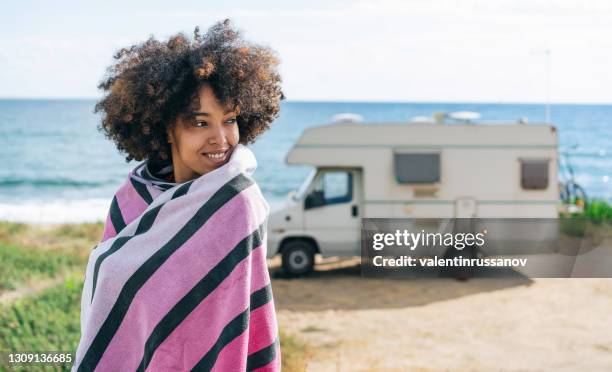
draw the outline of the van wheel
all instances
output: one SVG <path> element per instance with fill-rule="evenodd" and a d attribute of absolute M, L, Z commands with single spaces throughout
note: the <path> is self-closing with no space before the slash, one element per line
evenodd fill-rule
<path fill-rule="evenodd" d="M 284 244 L 282 251 L 282 266 L 285 273 L 291 276 L 299 276 L 308 274 L 313 270 L 314 264 L 314 253 L 315 251 L 311 243 L 301 240 L 294 240 Z"/>
<path fill-rule="evenodd" d="M 446 267 L 441 271 L 442 277 L 451 277 L 461 281 L 467 280 L 474 276 L 474 267 L 469 266 L 467 267 L 460 266 L 462 267 Z M 461 256 L 462 258 L 466 258 L 470 259 L 474 258 L 478 258 L 479 254 L 477 247 L 473 246 L 466 246 L 463 250 L 459 251 L 453 247 L 447 247 L 444 257 L 446 259 L 450 259 Z"/>

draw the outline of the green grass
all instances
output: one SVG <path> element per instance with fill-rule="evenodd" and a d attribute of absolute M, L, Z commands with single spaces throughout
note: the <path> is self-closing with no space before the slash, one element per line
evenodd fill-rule
<path fill-rule="evenodd" d="M 84 270 L 89 253 L 102 235 L 102 224 L 74 224 L 47 226 L 0 222 L 0 292 L 27 285 L 33 280 L 40 278 L 52 278 L 60 274 L 67 276 L 64 282 L 47 289 L 37 294 L 21 298 L 11 303 L 0 304 L 0 351 L 28 352 L 75 352 L 80 336 L 80 301 L 82 290 L 82 273 L 69 274 L 74 271 Z M 305 370 L 307 361 L 311 356 L 310 348 L 298 338 L 280 331 L 282 365 L 283 371 L 294 372 Z M 18 371 L 68 371 L 70 365 L 28 365 L 12 369 Z M 8 370 L 0 359 L 0 371 Z"/>
<path fill-rule="evenodd" d="M 102 234 L 102 224 L 45 225 L 34 225 L 4 222 L 0 222 L 0 293 L 12 290 L 38 280 L 55 277 L 63 272 L 78 269 L 84 270 L 89 253 Z"/>
<path fill-rule="evenodd" d="M 26 297 L 8 305 L 0 305 L 0 351 L 9 351 L 18 352 L 25 351 L 36 352 L 49 351 L 74 353 L 77 347 L 80 335 L 80 301 L 83 284 L 82 280 L 72 277 L 68 277 L 63 284 L 48 289 L 37 296 Z M 294 372 L 305 370 L 307 361 L 311 354 L 309 347 L 298 338 L 280 331 L 280 335 L 282 367 L 283 371 Z M 69 371 L 69 365 L 46 366 L 47 370 Z M 32 370 L 31 366 L 22 370 Z"/>
<path fill-rule="evenodd" d="M 606 200 L 600 199 L 592 199 L 587 205 L 583 212 L 565 213 L 560 213 L 561 231 L 569 236 L 582 237 L 592 233 L 605 234 L 609 234 L 612 227 L 612 206 Z"/>
<path fill-rule="evenodd" d="M 584 216 L 588 218 L 592 221 L 598 223 L 607 222 L 612 223 L 612 205 L 605 201 L 606 200 L 597 199 L 590 202 L 587 206 Z"/>
<path fill-rule="evenodd" d="M 75 352 L 80 336 L 80 300 L 82 289 L 82 281 L 73 277 L 68 277 L 62 284 L 49 289 L 34 297 L 27 297 L 19 300 L 9 305 L 0 305 L 0 350 L 18 352 Z M 45 370 L 69 370 L 69 365 L 47 365 Z M 34 370 L 31 365 L 23 370 Z"/>
<path fill-rule="evenodd" d="M 0 243 L 0 284 L 0 292 L 14 289 L 28 280 L 43 278 L 52 278 L 59 274 L 63 269 L 75 266 L 84 262 L 78 257 L 60 252 L 48 251 L 44 251 L 21 247 L 7 245 Z"/>
<path fill-rule="evenodd" d="M 24 224 L 0 221 L 0 242 L 5 244 L 31 248 L 38 250 L 62 252 L 86 259 L 90 251 L 98 242 L 102 236 L 103 227 L 103 223 L 94 223 L 47 225 Z"/>

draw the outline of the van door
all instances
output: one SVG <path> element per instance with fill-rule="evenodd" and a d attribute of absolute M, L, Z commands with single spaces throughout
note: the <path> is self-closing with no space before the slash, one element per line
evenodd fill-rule
<path fill-rule="evenodd" d="M 320 169 L 314 179 L 311 188 L 304 201 L 304 228 L 307 233 L 315 238 L 323 256 L 354 256 L 360 254 L 360 225 L 362 209 L 361 204 L 361 184 L 362 180 L 360 170 L 352 169 Z"/>
<path fill-rule="evenodd" d="M 477 216 L 477 200 L 472 197 L 460 197 L 455 200 L 455 218 L 473 218 Z"/>

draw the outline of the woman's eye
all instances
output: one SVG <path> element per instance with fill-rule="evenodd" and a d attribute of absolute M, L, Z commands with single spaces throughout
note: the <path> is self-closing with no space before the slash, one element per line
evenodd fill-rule
<path fill-rule="evenodd" d="M 203 121 L 197 121 L 192 124 L 196 127 L 205 127 L 208 125 L 207 122 Z M 227 119 L 226 123 L 231 124 L 233 124 L 237 122 L 236 118 L 233 118 L 228 120 Z"/>

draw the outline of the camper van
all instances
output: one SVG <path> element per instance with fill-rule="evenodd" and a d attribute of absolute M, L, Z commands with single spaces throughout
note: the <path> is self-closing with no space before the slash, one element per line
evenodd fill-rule
<path fill-rule="evenodd" d="M 559 185 L 557 181 L 558 141 L 555 126 L 548 124 L 499 123 L 491 124 L 437 124 L 429 122 L 405 123 L 336 123 L 307 128 L 284 159 L 289 164 L 309 165 L 315 167 L 297 192 L 290 193 L 284 205 L 271 214 L 268 226 L 268 258 L 281 253 L 283 269 L 290 275 L 303 275 L 313 270 L 315 253 L 325 256 L 359 256 L 361 248 L 361 218 L 557 218 L 559 205 Z"/>

